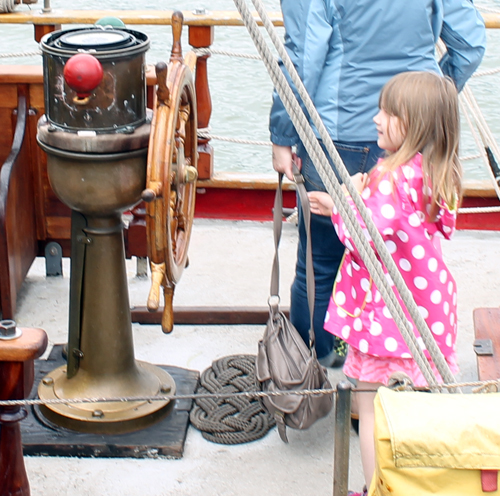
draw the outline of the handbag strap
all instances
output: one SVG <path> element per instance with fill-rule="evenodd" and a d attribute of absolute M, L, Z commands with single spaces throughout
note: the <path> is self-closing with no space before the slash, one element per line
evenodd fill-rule
<path fill-rule="evenodd" d="M 307 240 L 306 243 L 306 274 L 307 294 L 310 318 L 309 339 L 309 349 L 314 350 L 315 339 L 314 326 L 313 327 L 314 317 L 315 285 L 312 255 L 312 248 L 310 232 L 310 207 L 304 183 L 304 179 L 296 165 L 294 163 L 293 170 L 294 180 L 303 212 Z M 283 214 L 283 205 L 282 184 L 283 174 L 279 172 L 279 180 L 275 198 L 273 220 L 274 231 L 275 253 L 272 269 L 271 280 L 271 287 L 269 303 L 272 314 L 279 312 L 279 261 L 278 250 L 282 232 Z"/>

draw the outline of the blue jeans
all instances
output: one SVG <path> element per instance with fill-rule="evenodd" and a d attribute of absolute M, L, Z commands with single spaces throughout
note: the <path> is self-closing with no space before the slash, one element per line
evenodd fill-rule
<path fill-rule="evenodd" d="M 334 350 L 335 338 L 332 334 L 324 330 L 324 320 L 332 291 L 334 282 L 345 248 L 338 238 L 334 230 L 331 218 L 312 214 L 311 219 L 311 236 L 315 283 L 314 329 L 316 341 L 316 349 L 318 358 L 326 357 Z M 302 211 L 299 203 L 299 239 L 295 279 L 291 288 L 290 320 L 299 332 L 306 343 L 309 342 L 310 319 L 307 298 L 306 271 L 306 235 Z M 379 157 L 383 155 L 383 150 L 378 147 L 376 142 L 352 142 L 348 143 L 334 142 L 337 150 L 350 175 L 360 172 L 367 172 L 375 165 Z M 298 145 L 297 154 L 302 160 L 302 174 L 305 180 L 306 191 L 320 190 L 327 191 L 303 145 Z M 332 170 L 338 175 L 331 160 Z"/>

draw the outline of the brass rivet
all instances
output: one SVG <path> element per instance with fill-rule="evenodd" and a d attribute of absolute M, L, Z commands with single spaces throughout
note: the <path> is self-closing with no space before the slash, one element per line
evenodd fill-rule
<path fill-rule="evenodd" d="M 161 392 L 163 393 L 167 393 L 171 392 L 171 386 L 167 385 L 168 384 L 163 384 L 161 387 Z"/>
<path fill-rule="evenodd" d="M 96 418 L 100 418 L 104 417 L 104 412 L 102 411 L 103 410 L 97 409 L 92 412 L 92 416 Z"/>
<path fill-rule="evenodd" d="M 45 377 L 44 379 L 43 377 L 42 383 L 47 386 L 49 386 L 53 385 L 54 381 L 52 377 Z"/>

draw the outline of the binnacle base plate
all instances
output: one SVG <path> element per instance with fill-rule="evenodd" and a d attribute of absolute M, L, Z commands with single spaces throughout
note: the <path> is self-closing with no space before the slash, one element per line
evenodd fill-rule
<path fill-rule="evenodd" d="M 139 430 L 123 434 L 100 434 L 79 432 L 56 425 L 42 415 L 38 406 L 28 406 L 28 417 L 21 422 L 21 430 L 24 455 L 37 456 L 119 457 L 142 458 L 150 458 L 161 457 L 182 458 L 192 404 L 192 400 L 181 399 L 171 402 L 168 407 L 172 411 L 165 417 L 161 418 L 154 424 Z M 172 376 L 175 382 L 177 395 L 194 394 L 199 380 L 199 372 L 182 368 L 164 365 L 156 365 Z M 29 398 L 37 398 L 38 383 L 53 370 L 66 364 L 62 351 L 63 345 L 55 345 L 47 360 L 35 360 L 35 382 Z"/>

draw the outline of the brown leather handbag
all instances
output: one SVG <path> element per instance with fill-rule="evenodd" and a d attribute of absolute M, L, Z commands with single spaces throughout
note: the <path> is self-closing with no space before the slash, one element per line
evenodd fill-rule
<path fill-rule="evenodd" d="M 314 345 L 313 313 L 315 292 L 310 235 L 310 208 L 302 177 L 297 169 L 295 179 L 304 215 L 307 235 L 307 246 L 306 267 L 308 300 L 311 319 L 309 334 L 309 347 L 305 344 L 299 333 L 279 308 L 279 274 L 278 249 L 281 236 L 283 211 L 282 204 L 282 175 L 280 174 L 274 209 L 274 224 L 275 252 L 271 280 L 271 295 L 269 299 L 270 314 L 263 337 L 259 343 L 256 364 L 256 376 L 262 391 L 272 393 L 280 391 L 291 393 L 289 394 L 267 396 L 262 399 L 264 406 L 275 419 L 280 437 L 284 442 L 288 442 L 286 434 L 286 426 L 296 429 L 308 429 L 315 421 L 329 414 L 333 404 L 333 392 L 313 394 L 292 394 L 306 390 L 332 389 L 326 370 L 318 361 Z"/>

